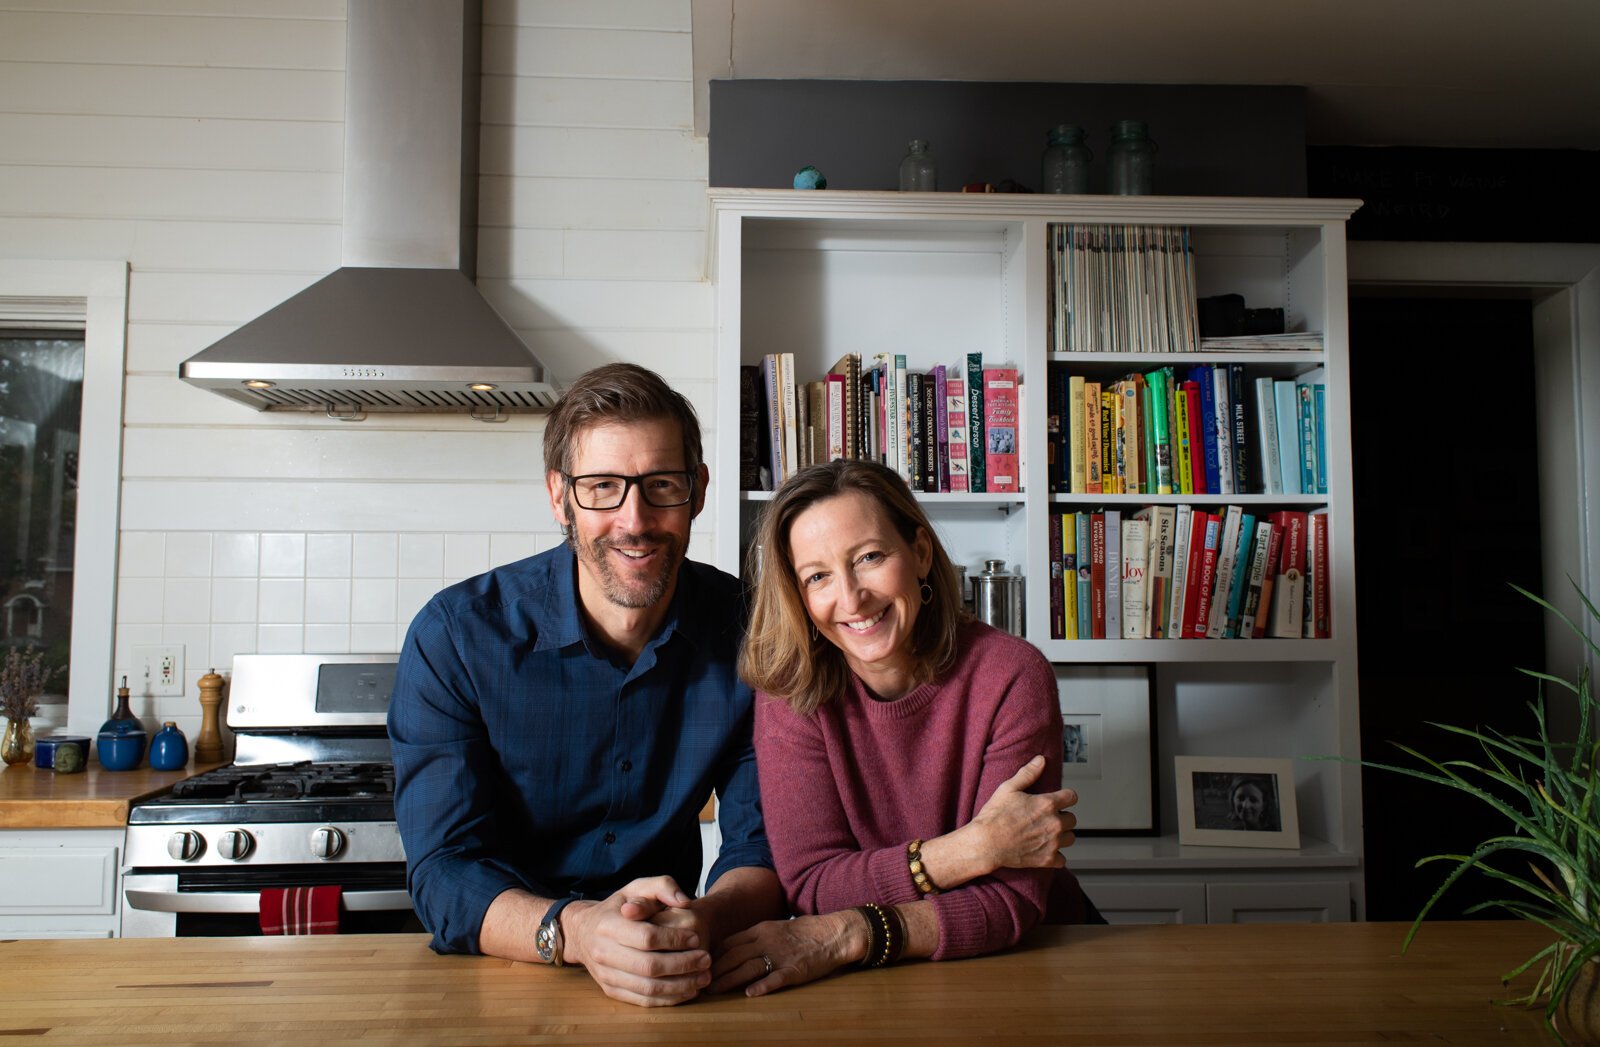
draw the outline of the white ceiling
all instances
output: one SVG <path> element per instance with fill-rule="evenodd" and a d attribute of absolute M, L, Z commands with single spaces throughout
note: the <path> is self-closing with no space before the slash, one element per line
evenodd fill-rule
<path fill-rule="evenodd" d="M 692 0 L 697 131 L 707 131 L 707 82 L 714 78 L 801 78 L 1259 85 L 1306 86 L 1309 144 L 1600 149 L 1600 0 L 1110 0 L 1098 3 L 1032 0 Z"/>

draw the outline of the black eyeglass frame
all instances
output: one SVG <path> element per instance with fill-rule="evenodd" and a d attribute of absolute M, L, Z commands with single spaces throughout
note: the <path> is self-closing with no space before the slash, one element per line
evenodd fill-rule
<path fill-rule="evenodd" d="M 630 489 L 637 485 L 646 504 L 654 508 L 673 508 L 689 504 L 693 501 L 697 483 L 697 476 L 693 470 L 665 470 L 633 475 L 596 473 L 575 475 L 563 472 L 561 474 L 579 507 L 591 511 L 617 511 L 626 503 Z M 600 507 L 585 505 L 578 492 L 577 481 L 588 479 L 607 479 L 623 481 L 623 490 L 615 505 Z M 644 482 L 651 477 L 684 477 L 687 481 L 688 489 L 684 499 L 663 505 L 653 500 Z"/>

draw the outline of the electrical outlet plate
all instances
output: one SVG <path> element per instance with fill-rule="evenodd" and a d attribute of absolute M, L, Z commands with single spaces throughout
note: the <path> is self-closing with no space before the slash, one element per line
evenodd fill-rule
<path fill-rule="evenodd" d="M 184 648 L 182 644 L 170 645 L 137 645 L 133 648 L 134 658 L 133 677 L 130 682 L 133 693 L 153 696 L 181 696 L 184 692 Z"/>

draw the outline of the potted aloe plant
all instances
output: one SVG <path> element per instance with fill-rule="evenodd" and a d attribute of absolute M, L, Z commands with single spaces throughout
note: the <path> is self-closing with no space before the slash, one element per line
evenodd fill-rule
<path fill-rule="evenodd" d="M 1600 899 L 1600 746 L 1595 723 L 1597 706 L 1587 666 L 1582 667 L 1576 682 L 1543 672 L 1520 670 L 1542 682 L 1530 707 L 1536 728 L 1532 736 L 1503 733 L 1495 729 L 1432 724 L 1441 730 L 1476 741 L 1483 758 L 1438 760 L 1396 743 L 1417 765 L 1405 766 L 1362 760 L 1362 764 L 1434 783 L 1474 797 L 1501 816 L 1504 830 L 1481 841 L 1470 854 L 1440 854 L 1422 858 L 1418 866 L 1442 861 L 1450 866 L 1448 874 L 1419 912 L 1404 940 L 1407 947 L 1438 900 L 1469 871 L 1488 877 L 1504 888 L 1505 896 L 1475 904 L 1466 911 L 1498 910 L 1547 927 L 1553 941 L 1504 977 L 1505 982 L 1538 967 L 1538 979 L 1528 995 L 1506 1002 L 1533 1005 L 1546 999 L 1545 1020 L 1551 1031 L 1583 1043 L 1600 1043 Z M 1574 741 L 1553 740 L 1546 719 L 1545 684 L 1575 693 L 1580 721 Z M 1600 656 L 1600 648 L 1575 621 L 1540 597 L 1514 586 L 1576 632 L 1591 652 Z M 1579 590 L 1579 596 L 1591 617 L 1600 622 L 1600 610 Z"/>

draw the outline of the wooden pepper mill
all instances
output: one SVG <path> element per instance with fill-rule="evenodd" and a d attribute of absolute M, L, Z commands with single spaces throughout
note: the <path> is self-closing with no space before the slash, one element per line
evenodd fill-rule
<path fill-rule="evenodd" d="M 224 759 L 223 743 L 220 730 L 219 716 L 224 680 L 213 668 L 198 681 L 200 703 L 202 707 L 202 723 L 194 748 L 194 759 L 197 764 L 218 763 Z"/>

